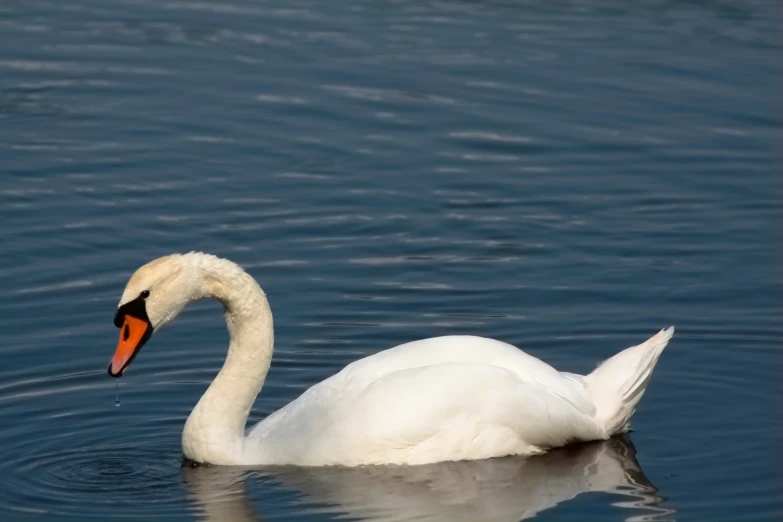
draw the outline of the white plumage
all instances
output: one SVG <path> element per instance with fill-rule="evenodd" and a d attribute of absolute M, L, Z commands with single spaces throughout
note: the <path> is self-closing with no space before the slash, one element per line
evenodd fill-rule
<path fill-rule="evenodd" d="M 191 300 L 212 297 L 224 303 L 231 341 L 224 366 L 189 417 L 183 433 L 183 452 L 195 461 L 232 465 L 290 464 L 307 465 L 417 464 L 538 453 L 572 442 L 604 439 L 628 429 L 628 422 L 649 381 L 654 366 L 673 333 L 673 328 L 664 329 L 643 344 L 623 350 L 585 377 L 562 372 L 508 344 L 495 340 L 471 336 L 450 336 L 420 340 L 398 346 L 357 361 L 310 389 L 245 433 L 244 427 L 251 406 L 262 386 L 271 361 L 273 346 L 272 316 L 265 295 L 252 278 L 232 262 L 204 254 L 194 253 L 164 257 L 140 268 L 128 283 L 120 304 L 132 301 L 144 290 L 150 291 L 146 312 L 155 330 L 170 320 Z"/>

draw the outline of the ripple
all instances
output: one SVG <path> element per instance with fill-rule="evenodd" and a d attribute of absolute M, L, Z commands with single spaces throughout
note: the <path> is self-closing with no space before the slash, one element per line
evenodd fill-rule
<path fill-rule="evenodd" d="M 55 72 L 78 73 L 94 71 L 95 68 L 74 62 L 37 61 L 31 60 L 0 60 L 0 69 L 12 70 L 13 71 Z"/>
<path fill-rule="evenodd" d="M 504 135 L 492 132 L 484 131 L 454 131 L 449 133 L 450 137 L 468 141 L 487 142 L 497 142 L 511 144 L 516 144 L 529 143 L 532 138 L 525 136 Z"/>
<path fill-rule="evenodd" d="M 84 516 L 84 505 L 91 505 L 90 516 L 95 517 L 114 515 L 119 504 L 128 515 L 143 497 L 145 504 L 155 504 L 155 510 L 163 514 L 179 504 L 177 500 L 180 487 L 178 477 L 179 473 L 178 458 L 174 458 L 160 450 L 158 445 L 151 441 L 146 444 L 131 445 L 124 443 L 100 446 L 86 443 L 77 448 L 60 448 L 43 452 L 37 451 L 25 452 L 18 458 L 12 458 L 3 465 L 6 470 L 1 479 L 3 490 L 7 493 L 0 502 L 0 507 L 14 511 L 23 511 L 38 499 L 46 501 L 46 513 L 51 515 Z"/>
<path fill-rule="evenodd" d="M 275 174 L 275 177 L 280 178 L 286 179 L 305 180 L 330 180 L 331 176 L 320 174 L 301 172 L 286 172 L 282 173 Z"/>
<path fill-rule="evenodd" d="M 304 105 L 308 103 L 304 98 L 293 96 L 287 96 L 268 94 L 260 94 L 256 96 L 256 100 L 260 102 L 265 103 L 283 105 Z"/>
<path fill-rule="evenodd" d="M 179 494 L 179 435 L 184 417 L 173 404 L 167 404 L 150 415 L 150 409 L 156 405 L 159 386 L 122 388 L 123 408 L 114 407 L 113 387 L 103 371 L 57 375 L 64 368 L 61 362 L 55 370 L 51 364 L 6 373 L 8 378 L 0 390 L 0 414 L 7 424 L 0 434 L 0 443 L 4 449 L 4 458 L 0 464 L 0 512 L 27 512 L 32 506 L 49 516 L 112 518 L 120 508 L 124 516 L 132 516 L 146 505 L 163 515 L 183 509 Z M 180 386 L 163 380 L 161 386 Z M 40 374 L 57 376 L 41 379 Z M 85 513 L 85 506 L 90 506 L 89 513 Z"/>
<path fill-rule="evenodd" d="M 176 473 L 159 456 L 150 456 L 148 448 L 111 445 L 106 447 L 92 447 L 39 454 L 28 456 L 16 462 L 19 470 L 30 474 L 39 484 L 30 484 L 51 491 L 60 489 L 64 492 L 84 491 L 89 493 L 96 487 L 105 488 L 108 482 L 120 481 L 133 483 L 132 489 L 137 493 L 151 491 L 165 486 Z"/>
<path fill-rule="evenodd" d="M 391 89 L 374 88 L 358 86 L 342 85 L 328 85 L 323 87 L 326 90 L 335 92 L 343 95 L 347 97 L 376 102 L 395 103 L 405 102 L 406 103 L 429 103 L 450 105 L 456 103 L 455 99 L 450 97 L 414 92 Z"/>
<path fill-rule="evenodd" d="M 16 291 L 20 294 L 49 293 L 55 291 L 69 290 L 77 288 L 81 288 L 91 286 L 95 283 L 91 281 L 87 280 L 77 280 L 73 281 L 68 281 L 55 284 L 29 288 L 22 288 Z"/>

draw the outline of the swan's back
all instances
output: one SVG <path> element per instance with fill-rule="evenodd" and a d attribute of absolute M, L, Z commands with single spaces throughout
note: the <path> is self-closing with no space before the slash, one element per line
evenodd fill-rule
<path fill-rule="evenodd" d="M 579 376 L 562 373 L 543 361 L 526 353 L 513 345 L 493 339 L 474 336 L 463 335 L 437 337 L 413 341 L 383 351 L 352 363 L 323 383 L 334 380 L 334 385 L 364 388 L 373 382 L 389 374 L 403 370 L 448 363 L 460 363 L 493 366 L 509 370 L 525 382 L 545 386 L 572 402 L 587 413 L 592 413 L 594 409 L 591 402 L 586 400 Z"/>

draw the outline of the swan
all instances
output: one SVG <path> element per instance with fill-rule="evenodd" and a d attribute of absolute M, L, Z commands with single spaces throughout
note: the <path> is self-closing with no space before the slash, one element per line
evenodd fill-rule
<path fill-rule="evenodd" d="M 273 356 L 273 319 L 268 300 L 257 282 L 236 263 L 208 254 L 193 252 L 162 257 L 139 268 L 127 282 L 113 321 L 120 330 L 118 345 L 107 369 L 111 376 L 120 377 L 155 331 L 172 321 L 189 302 L 212 297 L 223 304 L 230 341 L 225 363 L 188 417 L 182 435 L 182 454 L 192 461 L 217 465 L 293 465 L 304 466 L 390 464 L 414 465 L 515 455 L 533 455 L 576 441 L 603 440 L 628 430 L 630 419 L 647 386 L 657 360 L 673 334 L 673 327 L 665 328 L 645 342 L 614 355 L 586 377 L 558 371 L 546 363 L 502 341 L 472 336 L 446 336 L 409 342 L 353 362 L 339 372 L 305 391 L 296 399 L 246 431 L 245 426 L 251 407 L 265 380 Z"/>

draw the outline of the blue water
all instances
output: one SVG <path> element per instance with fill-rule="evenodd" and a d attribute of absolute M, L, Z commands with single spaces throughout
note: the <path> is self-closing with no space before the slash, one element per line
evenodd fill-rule
<path fill-rule="evenodd" d="M 728 1 L 287 1 L 30 0 L 0 4 L 0 520 L 390 520 L 516 520 L 534 516 L 554 520 L 780 520 L 783 516 L 779 485 L 781 301 L 780 164 L 780 7 L 774 0 Z M 112 316 L 127 278 L 138 266 L 162 254 L 199 250 L 230 257 L 256 277 L 270 298 L 276 322 L 276 359 L 250 420 L 260 419 L 352 360 L 415 338 L 454 333 L 485 335 L 511 342 L 565 371 L 588 372 L 598 361 L 672 323 L 678 327 L 636 415 L 630 440 L 560 450 L 544 457 L 437 465 L 420 469 L 332 470 L 181 468 L 180 433 L 186 417 L 222 363 L 227 339 L 219 304 L 199 303 L 151 341 L 120 383 L 121 407 L 114 407 L 115 383 L 104 370 L 117 342 Z M 625 484 L 600 484 L 601 470 L 617 468 Z"/>

